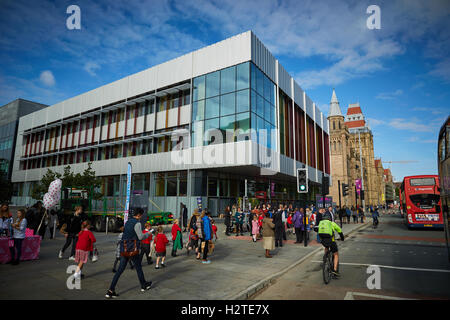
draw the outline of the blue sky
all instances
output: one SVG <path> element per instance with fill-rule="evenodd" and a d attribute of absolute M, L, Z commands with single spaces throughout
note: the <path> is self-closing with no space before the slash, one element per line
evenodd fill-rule
<path fill-rule="evenodd" d="M 375 156 L 387 161 L 414 160 L 418 163 L 389 165 L 396 180 L 401 180 L 407 174 L 437 174 L 436 144 L 439 128 L 450 112 L 450 30 L 448 22 L 450 17 L 450 1 L 428 1 L 275 1 L 195 0 L 173 1 L 35 1 L 5 0 L 0 2 L 0 48 L 0 106 L 19 97 L 51 105 L 152 66 L 248 30 L 253 31 L 327 115 L 333 87 L 335 88 L 342 111 L 346 112 L 349 103 L 359 102 L 374 134 Z M 377 4 L 381 10 L 381 30 L 369 30 L 366 26 L 367 6 Z M 66 29 L 67 6 L 77 4 L 81 10 L 81 30 Z"/>

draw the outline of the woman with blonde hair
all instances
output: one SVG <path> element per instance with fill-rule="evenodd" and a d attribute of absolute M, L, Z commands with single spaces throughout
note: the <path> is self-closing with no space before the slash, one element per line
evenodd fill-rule
<path fill-rule="evenodd" d="M 25 232 L 27 225 L 27 221 L 25 217 L 25 212 L 22 208 L 17 211 L 17 219 L 12 225 L 13 230 L 14 248 L 15 249 L 11 257 L 12 264 L 14 265 L 18 265 L 20 261 L 22 248 L 22 243 L 25 238 Z"/>

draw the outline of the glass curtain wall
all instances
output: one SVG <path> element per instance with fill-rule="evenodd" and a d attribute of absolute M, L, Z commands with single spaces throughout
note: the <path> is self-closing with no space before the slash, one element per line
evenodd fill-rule
<path fill-rule="evenodd" d="M 275 86 L 252 62 L 247 62 L 195 78 L 193 82 L 192 133 L 192 147 L 207 145 L 219 142 L 215 140 L 206 133 L 211 130 L 220 130 L 222 134 L 222 142 L 233 142 L 247 138 L 251 128 L 257 131 L 262 129 L 269 130 L 275 127 L 276 120 L 275 111 Z M 270 131 L 264 145 L 271 147 Z"/>

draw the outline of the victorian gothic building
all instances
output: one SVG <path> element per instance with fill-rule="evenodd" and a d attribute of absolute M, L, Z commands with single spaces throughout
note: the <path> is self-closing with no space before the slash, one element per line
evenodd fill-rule
<path fill-rule="evenodd" d="M 332 180 L 332 184 L 330 187 L 330 195 L 335 203 L 339 206 L 339 183 L 341 186 L 341 205 L 351 206 L 356 204 L 361 205 L 361 199 L 356 199 L 355 180 L 360 178 L 362 173 L 366 206 L 371 205 L 381 204 L 385 202 L 384 195 L 384 188 L 383 170 L 381 160 L 374 158 L 374 149 L 373 136 L 371 131 L 367 124 L 359 103 L 349 105 L 346 116 L 343 115 L 334 89 L 333 90 L 328 117 L 330 132 L 330 153 Z M 342 184 L 349 184 L 349 195 L 345 197 L 342 196 Z"/>

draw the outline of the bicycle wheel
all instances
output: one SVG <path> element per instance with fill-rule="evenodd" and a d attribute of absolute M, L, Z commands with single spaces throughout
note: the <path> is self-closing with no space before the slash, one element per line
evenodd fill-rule
<path fill-rule="evenodd" d="M 322 267 L 323 275 L 323 279 L 325 284 L 327 284 L 330 282 L 331 278 L 332 269 L 331 268 L 331 262 L 330 253 L 329 251 L 324 255 L 323 260 L 323 269 Z"/>

